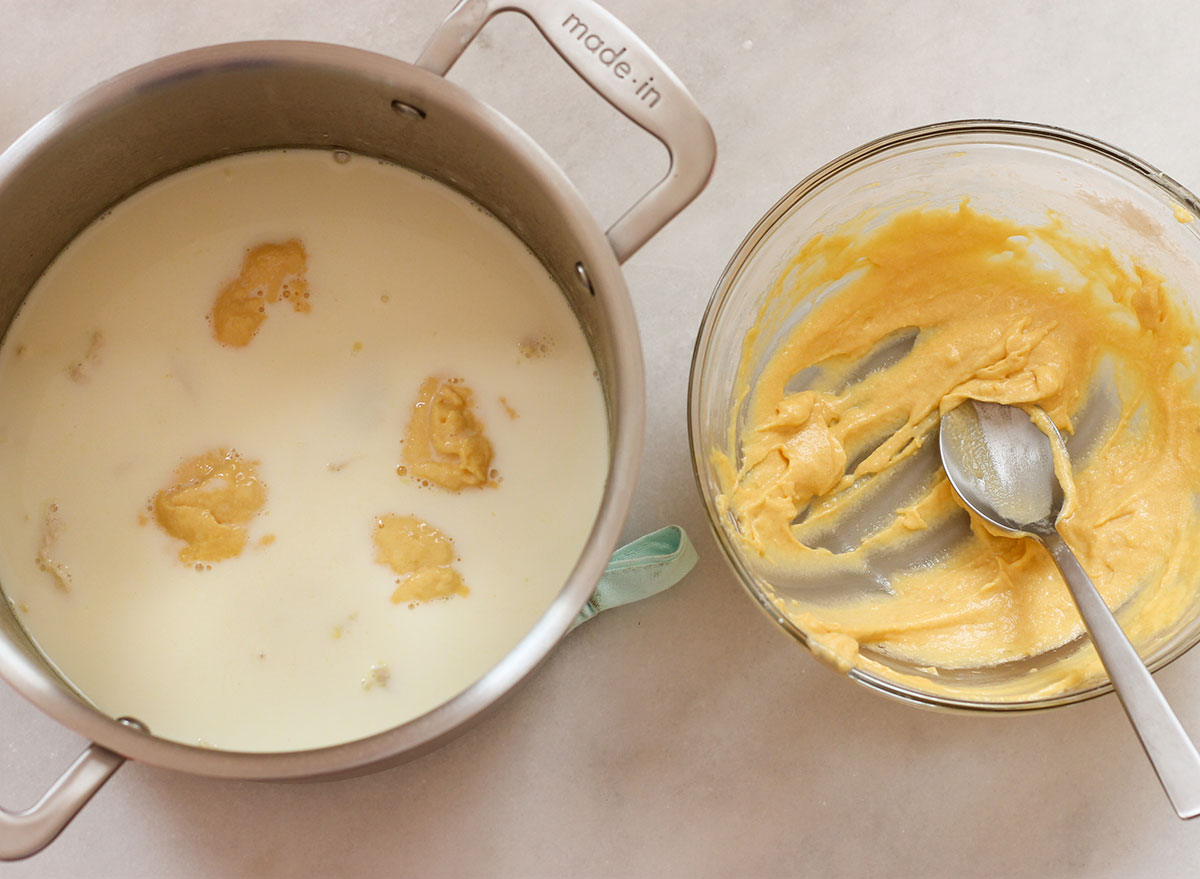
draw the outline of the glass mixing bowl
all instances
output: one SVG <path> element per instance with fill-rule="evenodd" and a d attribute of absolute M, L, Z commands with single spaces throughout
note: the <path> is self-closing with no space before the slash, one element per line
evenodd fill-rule
<path fill-rule="evenodd" d="M 773 620 L 808 647 L 808 637 L 775 605 L 776 590 L 739 546 L 734 517 L 720 513 L 715 499 L 721 490 L 711 455 L 718 450 L 734 461 L 741 426 L 735 382 L 747 335 L 769 290 L 792 255 L 815 235 L 832 230 L 869 211 L 874 217 L 868 230 L 905 208 L 955 206 L 968 197 L 973 209 L 1024 224 L 1045 224 L 1048 210 L 1060 217 L 1069 231 L 1159 272 L 1196 315 L 1200 313 L 1200 222 L 1200 201 L 1153 166 L 1103 142 L 1058 128 L 984 119 L 930 125 L 880 138 L 829 163 L 798 184 L 763 217 L 741 244 L 720 278 L 702 322 L 692 362 L 689 395 L 689 433 L 695 476 L 719 545 L 743 585 Z M 862 654 L 905 677 L 903 682 L 856 667 L 848 675 L 869 689 L 921 706 L 955 710 L 1014 711 L 1048 708 L 1098 696 L 1112 689 L 1106 678 L 1092 678 L 1049 696 L 1032 690 L 1024 698 L 1019 684 L 1033 672 L 1092 648 L 1083 636 L 1049 653 L 989 668 L 933 670 L 863 647 Z M 1200 602 L 1194 602 L 1175 625 L 1138 647 L 1152 671 L 1163 666 L 1200 641 Z M 784 336 L 804 317 L 812 302 L 804 302 L 791 313 L 770 315 L 770 328 L 749 349 L 748 376 L 756 375 Z M 927 692 L 918 684 L 922 679 L 937 680 L 938 692 Z M 875 572 L 886 581 L 888 570 Z M 1006 696 L 989 698 L 989 690 Z"/>

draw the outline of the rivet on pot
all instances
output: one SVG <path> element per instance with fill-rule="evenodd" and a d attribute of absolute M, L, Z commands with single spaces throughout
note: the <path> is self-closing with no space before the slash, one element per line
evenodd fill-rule
<path fill-rule="evenodd" d="M 595 296 L 595 291 L 589 276 L 582 262 L 577 262 L 575 268 L 579 280 L 591 295 Z"/>
<path fill-rule="evenodd" d="M 392 109 L 399 115 L 412 119 L 424 119 L 426 115 L 425 111 L 415 106 L 395 98 L 391 103 Z"/>
<path fill-rule="evenodd" d="M 143 733 L 149 733 L 149 727 L 135 718 L 124 716 L 118 719 L 118 723 Z"/>

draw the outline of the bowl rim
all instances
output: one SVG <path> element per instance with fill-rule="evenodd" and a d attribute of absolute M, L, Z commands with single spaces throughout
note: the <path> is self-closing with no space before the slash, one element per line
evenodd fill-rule
<path fill-rule="evenodd" d="M 789 213 L 828 182 L 873 159 L 916 144 L 965 135 L 991 135 L 1026 139 L 1031 143 L 1058 143 L 1100 158 L 1134 173 L 1194 215 L 1200 217 L 1200 200 L 1183 185 L 1141 158 L 1092 136 L 1047 124 L 990 118 L 966 118 L 918 126 L 878 137 L 825 163 L 796 184 L 763 215 L 741 241 L 719 277 L 703 315 L 693 351 L 688 380 L 687 426 L 692 472 L 707 515 L 708 524 L 727 564 L 763 612 L 790 635 L 811 651 L 810 638 L 775 605 L 743 563 L 701 474 L 707 465 L 707 452 L 699 446 L 699 413 L 704 371 L 716 324 L 741 273 L 766 238 Z M 868 689 L 909 705 L 954 713 L 995 714 L 1027 713 L 1087 701 L 1114 691 L 1108 677 L 1085 689 L 1068 693 L 1008 702 L 988 702 L 931 693 L 893 681 L 859 668 L 851 668 L 845 676 Z M 1155 673 L 1200 643 L 1200 624 L 1192 634 L 1168 650 L 1162 650 L 1146 662 L 1150 671 Z"/>

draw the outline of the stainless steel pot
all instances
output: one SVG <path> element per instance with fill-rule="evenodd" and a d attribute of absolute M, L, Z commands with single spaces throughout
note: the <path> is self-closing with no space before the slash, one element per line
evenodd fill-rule
<path fill-rule="evenodd" d="M 644 428 L 644 378 L 639 335 L 619 266 L 700 192 L 710 176 L 716 150 L 711 129 L 680 82 L 638 38 L 591 0 L 463 0 L 435 33 L 415 65 L 347 47 L 300 42 L 258 42 L 216 46 L 160 59 L 116 77 L 50 114 L 0 156 L 0 327 L 7 328 L 25 295 L 56 254 L 100 213 L 141 187 L 190 165 L 233 153 L 281 146 L 339 148 L 393 161 L 456 188 L 504 222 L 537 254 L 568 297 L 590 341 L 606 395 L 610 429 L 610 462 L 605 494 L 587 545 L 559 595 L 530 633 L 492 670 L 461 694 L 420 718 L 371 737 L 331 747 L 288 753 L 242 753 L 205 749 L 168 741 L 97 711 L 61 680 L 31 643 L 6 602 L 0 604 L 0 676 L 49 715 L 93 742 L 33 809 L 18 814 L 0 810 L 0 859 L 25 857 L 46 845 L 126 758 L 190 773 L 242 779 L 325 779 L 375 770 L 424 753 L 466 727 L 529 673 L 562 637 L 600 579 L 630 506 Z M 491 17 L 502 10 L 524 13 L 570 66 L 613 106 L 662 141 L 672 156 L 669 173 L 606 232 L 599 228 L 569 181 L 541 149 L 507 119 L 442 77 Z"/>

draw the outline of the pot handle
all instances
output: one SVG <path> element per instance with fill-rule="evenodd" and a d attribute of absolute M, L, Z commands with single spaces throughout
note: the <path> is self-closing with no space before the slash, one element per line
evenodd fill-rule
<path fill-rule="evenodd" d="M 415 64 L 443 77 L 485 25 L 497 12 L 514 11 L 525 14 L 562 58 L 612 106 L 663 143 L 670 156 L 669 173 L 610 227 L 606 234 L 619 262 L 624 262 L 699 194 L 711 176 L 717 150 L 711 127 L 682 83 L 632 31 L 592 0 L 461 0 L 428 42 Z"/>
<path fill-rule="evenodd" d="M 0 860 L 9 861 L 21 859 L 33 855 L 49 844 L 124 761 L 124 757 L 93 743 L 80 755 L 37 803 L 25 811 L 13 812 L 0 808 Z"/>
<path fill-rule="evenodd" d="M 0 807 L 0 861 L 13 861 L 28 857 L 38 852 L 54 840 L 79 811 L 125 761 L 123 756 L 93 743 L 84 750 L 35 805 L 21 812 L 13 812 Z M 145 732 L 145 726 L 130 718 L 122 718 L 119 722 Z"/>

